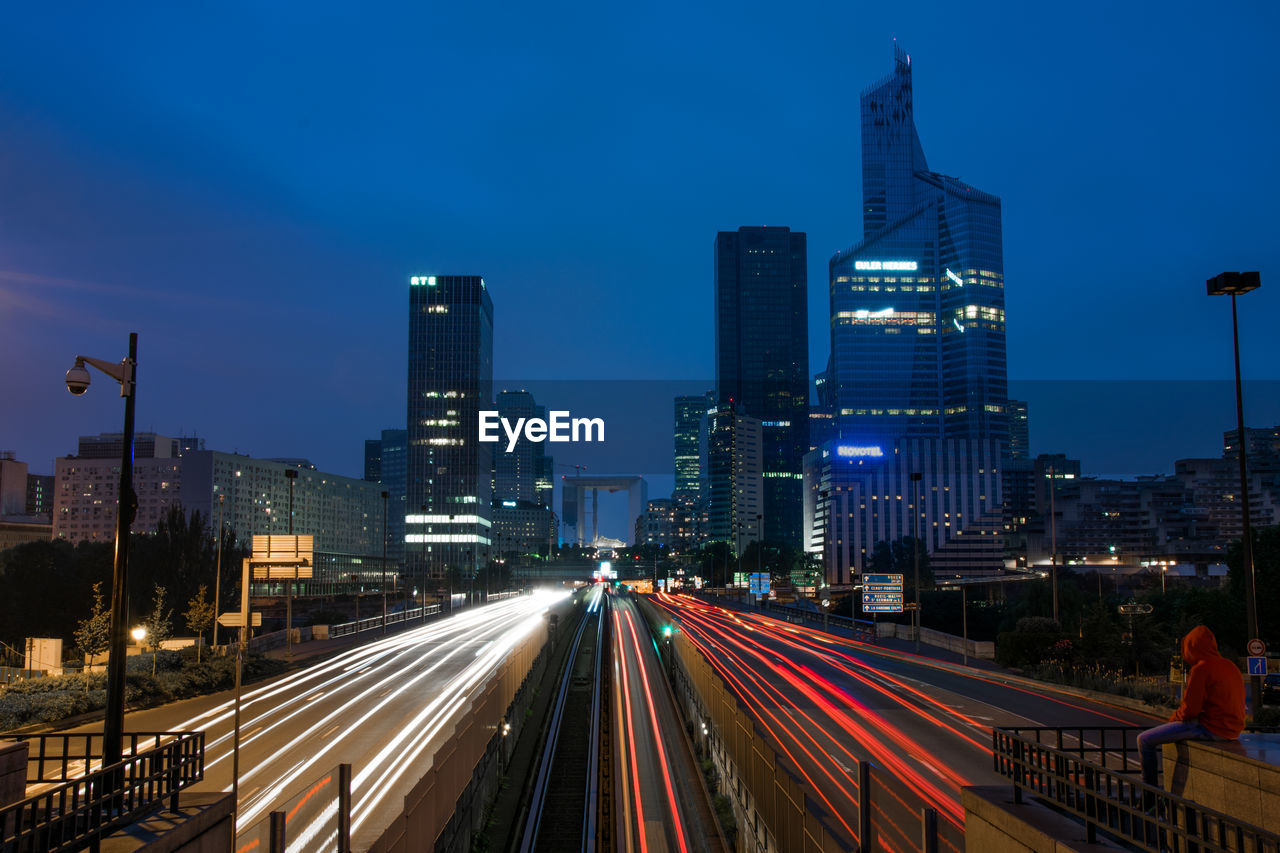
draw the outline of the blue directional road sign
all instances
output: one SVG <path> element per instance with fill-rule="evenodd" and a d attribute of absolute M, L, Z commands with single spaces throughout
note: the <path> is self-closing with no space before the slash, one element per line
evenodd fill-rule
<path fill-rule="evenodd" d="M 864 604 L 894 604 L 901 606 L 903 598 L 901 591 L 894 593 L 863 593 L 863 600 Z"/>
<path fill-rule="evenodd" d="M 863 574 L 862 579 L 864 584 L 888 584 L 902 586 L 904 581 L 904 576 L 901 574 Z"/>
<path fill-rule="evenodd" d="M 1248 668 L 1248 674 L 1252 676 L 1265 676 L 1267 673 L 1267 661 L 1266 657 L 1258 657 L 1252 656 L 1247 658 Z"/>
<path fill-rule="evenodd" d="M 864 604 L 862 608 L 864 612 L 876 613 L 880 612 L 893 613 L 902 613 L 903 609 L 901 604 Z"/>

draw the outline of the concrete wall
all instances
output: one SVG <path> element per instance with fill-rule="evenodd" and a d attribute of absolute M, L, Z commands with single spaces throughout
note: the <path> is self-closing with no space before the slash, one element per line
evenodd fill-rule
<path fill-rule="evenodd" d="M 1239 741 L 1226 743 L 1188 741 L 1166 745 L 1163 749 L 1165 788 L 1174 794 L 1274 833 L 1280 833 L 1280 735 L 1245 734 Z"/>
<path fill-rule="evenodd" d="M 1085 826 L 1036 803 L 1028 795 L 1020 805 L 1013 802 L 1013 789 L 1011 785 L 964 787 L 961 800 L 965 810 L 965 853 L 1093 853 L 1100 851 L 1114 851 L 1121 848 L 1106 844 L 1089 844 L 1085 839 Z"/>

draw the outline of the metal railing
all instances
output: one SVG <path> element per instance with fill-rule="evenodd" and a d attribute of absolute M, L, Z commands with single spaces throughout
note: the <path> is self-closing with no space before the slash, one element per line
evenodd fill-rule
<path fill-rule="evenodd" d="M 1132 849 L 1144 851 L 1188 851 L 1192 853 L 1233 853 L 1237 851 L 1280 852 L 1280 836 L 1143 782 L 1136 773 L 1136 737 L 1142 728 L 1103 728 L 1073 728 L 993 729 L 993 754 L 995 771 L 1013 782 L 1015 803 L 1022 803 L 1024 791 L 1085 824 L 1087 842 L 1096 844 L 1099 833 Z"/>
<path fill-rule="evenodd" d="M 0 809 L 0 853 L 57 853 L 88 849 L 96 851 L 102 839 L 117 829 L 135 822 L 166 804 L 172 810 L 178 809 L 178 792 L 203 780 L 204 760 L 204 732 L 171 733 L 171 740 L 128 756 L 118 763 L 63 782 L 46 791 Z"/>
<path fill-rule="evenodd" d="M 2 735 L 7 740 L 26 742 L 28 746 L 28 766 L 26 782 L 30 784 L 65 782 L 84 775 L 92 767 L 92 762 L 102 758 L 102 733 L 11 734 Z M 123 734 L 122 754 L 126 757 L 134 756 L 143 751 L 159 747 L 165 742 L 190 734 L 179 732 L 127 732 Z"/>
<path fill-rule="evenodd" d="M 342 623 L 330 626 L 329 633 L 330 638 L 341 637 L 376 628 L 381 628 L 383 623 L 381 613 L 371 617 L 355 622 Z M 388 613 L 387 619 L 388 626 L 436 615 L 441 612 L 441 606 L 437 604 L 422 606 L 395 612 Z"/>

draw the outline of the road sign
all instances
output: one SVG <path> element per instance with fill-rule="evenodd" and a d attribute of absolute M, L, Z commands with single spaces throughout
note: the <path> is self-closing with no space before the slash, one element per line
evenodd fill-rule
<path fill-rule="evenodd" d="M 1248 641 L 1247 650 L 1249 656 L 1265 656 L 1266 652 L 1266 644 L 1261 640 L 1256 638 Z"/>
<path fill-rule="evenodd" d="M 770 591 L 770 576 L 766 573 L 751 573 L 749 577 L 749 590 L 751 595 L 767 595 Z"/>
<path fill-rule="evenodd" d="M 252 566 L 254 579 L 294 579 L 312 579 L 313 551 L 313 535 L 282 535 L 272 534 L 268 535 L 253 535 L 252 540 Z"/>
<path fill-rule="evenodd" d="M 901 592 L 895 593 L 863 593 L 863 604 L 893 604 L 901 606 L 903 599 Z"/>
<path fill-rule="evenodd" d="M 863 593 L 902 592 L 903 586 L 899 584 L 863 584 Z"/>
<path fill-rule="evenodd" d="M 902 586 L 904 582 L 904 574 L 863 574 L 862 579 L 864 584 L 890 584 Z"/>
<path fill-rule="evenodd" d="M 1153 606 L 1145 603 L 1135 604 L 1125 604 L 1119 605 L 1118 610 L 1121 615 L 1145 615 L 1150 614 L 1153 610 Z"/>
<path fill-rule="evenodd" d="M 233 628 L 242 627 L 242 615 L 240 611 L 234 611 L 221 614 L 218 618 L 218 624 L 224 627 Z M 251 627 L 261 627 L 261 612 L 251 612 L 250 617 L 250 621 Z"/>
<path fill-rule="evenodd" d="M 888 613 L 902 613 L 902 608 L 901 604 L 896 605 L 888 604 L 863 604 L 863 611 L 873 613 L 883 612 Z"/>
<path fill-rule="evenodd" d="M 1267 658 L 1260 656 L 1251 656 L 1247 658 L 1248 666 L 1248 674 L 1251 676 L 1265 676 L 1267 673 Z"/>

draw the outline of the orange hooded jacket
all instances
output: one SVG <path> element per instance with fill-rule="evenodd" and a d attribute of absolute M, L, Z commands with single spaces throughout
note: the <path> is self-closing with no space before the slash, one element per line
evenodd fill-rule
<path fill-rule="evenodd" d="M 1196 626 L 1182 640 L 1182 657 L 1190 669 L 1181 704 L 1171 717 L 1171 721 L 1198 722 L 1216 736 L 1233 740 L 1238 738 L 1244 727 L 1245 707 L 1245 691 L 1241 673 L 1236 665 L 1219 654 L 1216 639 L 1211 630 L 1204 626 Z"/>

